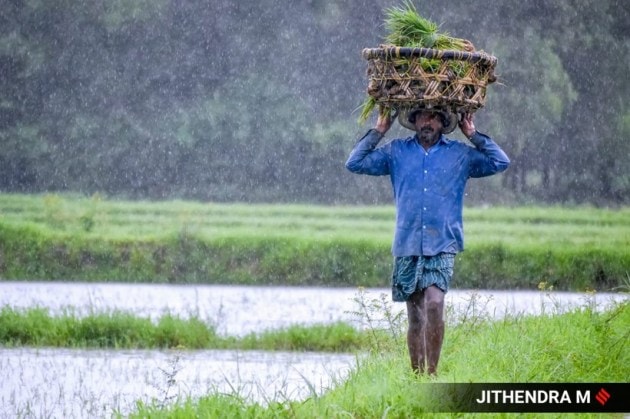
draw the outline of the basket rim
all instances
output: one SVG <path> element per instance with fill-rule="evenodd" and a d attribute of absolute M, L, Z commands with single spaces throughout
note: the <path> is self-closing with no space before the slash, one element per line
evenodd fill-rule
<path fill-rule="evenodd" d="M 471 52 L 455 50 L 442 50 L 430 48 L 415 47 L 383 46 L 376 48 L 364 48 L 362 51 L 363 58 L 367 60 L 378 58 L 384 59 L 399 58 L 422 57 L 432 59 L 441 59 L 467 61 L 474 63 L 482 63 L 491 66 L 495 66 L 497 62 L 497 58 L 487 53 L 480 51 Z"/>

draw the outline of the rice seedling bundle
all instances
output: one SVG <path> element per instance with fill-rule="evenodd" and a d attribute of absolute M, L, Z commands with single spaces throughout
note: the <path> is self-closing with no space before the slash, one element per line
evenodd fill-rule
<path fill-rule="evenodd" d="M 364 122 L 379 104 L 382 112 L 390 113 L 395 111 L 403 114 L 413 108 L 441 108 L 457 115 L 461 113 L 474 112 L 485 105 L 486 90 L 488 85 L 496 81 L 494 71 L 497 62 L 497 58 L 482 51 L 476 51 L 471 41 L 452 37 L 445 33 L 440 33 L 436 24 L 420 16 L 412 2 L 407 0 L 402 7 L 392 7 L 385 10 L 385 26 L 388 31 L 384 43 L 377 48 L 367 48 L 362 50 L 362 56 L 367 60 L 368 96 L 363 105 L 360 121 Z"/>

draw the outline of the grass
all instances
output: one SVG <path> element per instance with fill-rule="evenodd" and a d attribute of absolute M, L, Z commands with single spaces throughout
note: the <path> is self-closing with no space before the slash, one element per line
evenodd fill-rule
<path fill-rule="evenodd" d="M 364 207 L 268 204 L 223 204 L 180 201 L 155 202 L 139 201 L 108 201 L 99 196 L 89 198 L 53 195 L 26 195 L 0 194 L 0 221 L 5 224 L 37 227 L 61 235 L 81 235 L 118 240 L 133 238 L 146 240 L 159 239 L 187 229 L 205 238 L 232 237 L 236 236 L 275 237 L 302 239 L 306 237 L 316 240 L 348 238 L 374 240 L 389 246 L 394 226 L 394 208 L 389 206 Z M 561 207 L 495 207 L 491 208 L 465 208 L 464 218 L 468 244 L 505 242 L 512 245 L 545 244 L 587 244 L 610 247 L 628 243 L 627 234 L 630 230 L 630 209 L 611 210 L 586 207 L 569 208 Z"/>
<path fill-rule="evenodd" d="M 361 286 L 372 287 L 387 286 L 391 269 L 390 247 L 395 221 L 394 207 L 222 204 L 178 201 L 160 202 L 138 202 L 107 200 L 100 196 L 86 197 L 51 195 L 0 194 L 0 277 L 6 279 L 66 280 L 197 283 Z M 516 288 L 533 289 L 542 281 L 552 283 L 557 289 L 578 290 L 610 290 L 622 284 L 630 270 L 630 254 L 624 250 L 630 246 L 630 208 L 614 209 L 547 207 L 495 207 L 491 208 L 464 208 L 466 251 L 457 256 L 454 286 L 461 288 Z"/>
<path fill-rule="evenodd" d="M 250 334 L 239 338 L 218 336 L 213 325 L 196 317 L 184 318 L 168 314 L 163 315 L 155 322 L 147 317 L 140 317 L 129 313 L 118 311 L 91 314 L 78 317 L 69 308 L 64 314 L 52 316 L 47 309 L 41 308 L 15 309 L 7 306 L 0 309 L 0 344 L 9 347 L 20 346 L 47 347 L 98 348 L 129 349 L 165 348 L 190 349 L 223 349 L 289 351 L 346 352 L 365 349 L 369 346 L 369 337 L 366 332 L 360 332 L 350 325 L 342 322 L 310 326 L 293 325 L 284 329 Z"/>
<path fill-rule="evenodd" d="M 630 316 L 630 304 L 626 301 L 603 313 L 593 311 L 589 305 L 560 314 L 551 312 L 541 316 L 511 316 L 495 322 L 482 318 L 470 318 L 447 329 L 441 364 L 440 375 L 436 378 L 419 377 L 410 372 L 406 349 L 401 337 L 388 339 L 388 345 L 362 359 L 346 380 L 338 383 L 322 396 L 316 394 L 304 401 L 274 401 L 265 405 L 249 402 L 240 394 L 213 394 L 197 399 L 181 400 L 171 407 L 141 404 L 131 417 L 172 418 L 203 417 L 258 418 L 340 418 L 345 417 L 360 418 L 445 416 L 431 413 L 437 402 L 429 384 L 438 383 L 529 382 L 576 383 L 599 382 L 626 382 L 630 372 L 630 353 L 628 349 Z M 575 417 L 600 417 L 594 414 L 580 414 Z M 482 416 L 505 417 L 505 413 Z M 539 417 L 539 413 L 520 416 Z M 448 416 L 461 417 L 460 412 Z"/>

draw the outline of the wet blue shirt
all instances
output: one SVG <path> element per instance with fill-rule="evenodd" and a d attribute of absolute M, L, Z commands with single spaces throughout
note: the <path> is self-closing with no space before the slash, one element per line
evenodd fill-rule
<path fill-rule="evenodd" d="M 393 256 L 433 256 L 442 252 L 455 253 L 464 250 L 462 217 L 464 190 L 468 179 L 488 176 L 505 170 L 509 164 L 509 158 L 489 136 L 476 132 L 470 140 L 475 147 L 441 136 L 440 140 L 427 151 L 420 144 L 415 136 L 394 140 L 376 148 L 382 136 L 377 130 L 370 130 L 354 147 L 346 163 L 346 168 L 354 173 L 378 176 L 390 175 L 396 207 L 396 226 L 392 249 Z"/>

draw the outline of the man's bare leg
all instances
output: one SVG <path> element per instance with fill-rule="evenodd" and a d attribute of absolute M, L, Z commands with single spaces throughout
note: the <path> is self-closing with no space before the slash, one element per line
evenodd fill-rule
<path fill-rule="evenodd" d="M 444 306 L 444 292 L 435 286 L 431 286 L 424 290 L 424 306 L 426 315 L 427 323 L 425 335 L 426 344 L 427 366 L 427 372 L 430 374 L 436 374 L 444 336 L 444 320 L 443 316 Z"/>
<path fill-rule="evenodd" d="M 425 338 L 426 324 L 426 316 L 424 313 L 424 300 L 423 296 L 424 292 L 416 292 L 412 294 L 407 302 L 408 326 L 407 341 L 411 364 L 412 369 L 416 372 L 421 374 L 425 372 L 426 350 L 426 342 Z"/>
<path fill-rule="evenodd" d="M 408 346 L 412 369 L 419 373 L 424 373 L 425 369 L 430 374 L 436 374 L 444 335 L 443 309 L 444 305 L 444 292 L 435 286 L 431 286 L 422 291 L 414 293 L 407 302 L 407 310 L 409 327 L 407 337 Z"/>

